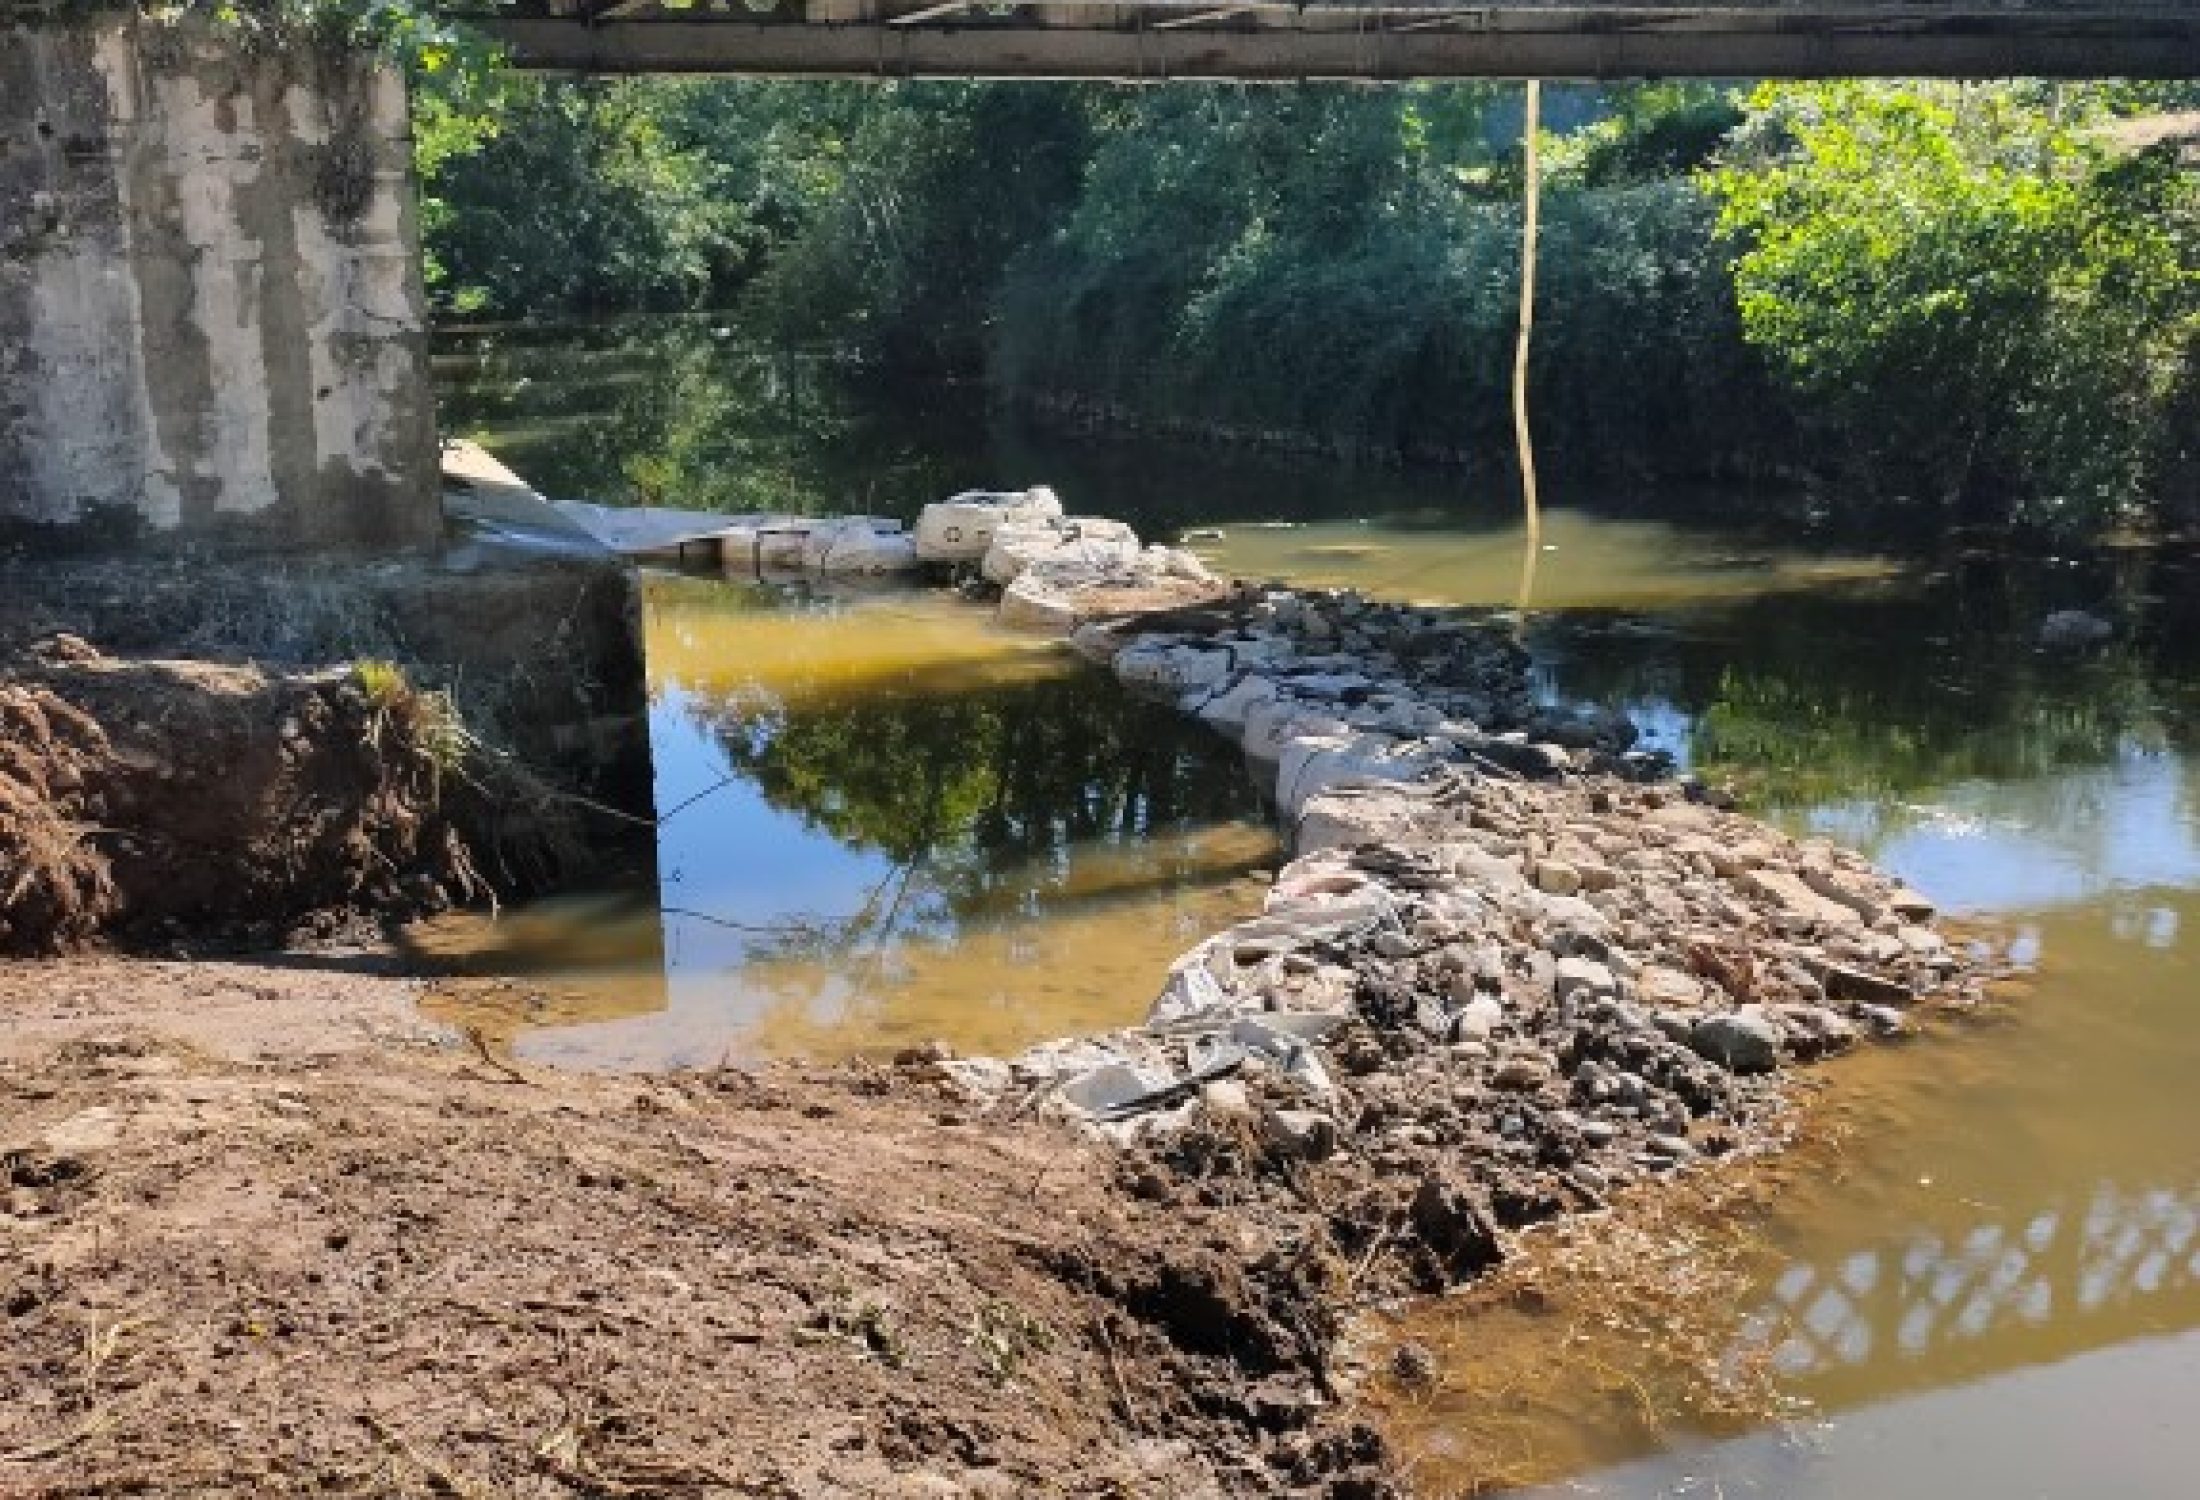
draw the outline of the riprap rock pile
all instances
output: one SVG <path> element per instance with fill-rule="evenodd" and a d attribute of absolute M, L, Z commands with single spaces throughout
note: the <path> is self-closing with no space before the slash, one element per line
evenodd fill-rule
<path fill-rule="evenodd" d="M 1214 601 L 1226 592 L 1220 580 L 1193 554 L 1169 547 L 1143 544 L 1128 524 L 1111 519 L 1067 516 L 1050 488 L 1008 492 L 972 491 L 924 509 L 917 526 L 917 555 L 923 562 L 973 568 L 985 584 L 1000 590 L 999 618 L 1010 626 L 1066 634 L 1086 621 Z"/>
<path fill-rule="evenodd" d="M 1231 609 L 1081 628 L 1073 642 L 1132 688 L 1195 713 L 1271 771 L 1296 856 L 1277 876 L 1261 915 L 1209 938 L 1178 960 L 1142 1028 L 1040 1046 L 1013 1060 L 940 1060 L 944 1083 L 989 1105 L 1046 1111 L 1131 1148 L 1145 1191 L 1200 1196 L 1224 1178 L 1337 1205 L 1330 1228 L 1341 1244 L 1394 1222 L 1412 1285 L 1439 1285 L 1493 1253 L 1484 1230 L 1601 1202 L 1615 1186 L 1780 1138 L 1780 1069 L 1903 1030 L 1921 999 L 1976 993 L 1979 963 L 1932 928 L 1932 903 L 1828 841 L 1794 839 L 1669 776 L 1663 757 L 1631 750 L 1634 730 L 1616 714 L 1535 704 L 1522 652 L 1500 624 L 1333 595 L 1242 594 Z"/>

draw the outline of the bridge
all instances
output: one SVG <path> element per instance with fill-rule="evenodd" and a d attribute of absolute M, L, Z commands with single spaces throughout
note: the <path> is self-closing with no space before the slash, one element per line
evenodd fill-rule
<path fill-rule="evenodd" d="M 1463 5 L 1449 0 L 730 0 L 520 0 L 501 9 L 484 4 L 476 19 L 524 68 L 589 73 L 709 73 L 796 77 L 1299 81 L 1518 77 L 1522 78 L 1923 76 L 2200 77 L 2200 0 L 1516 0 Z"/>
<path fill-rule="evenodd" d="M 195 546 L 372 552 L 430 545 L 442 527 L 406 103 L 400 78 L 373 59 L 240 46 L 234 36 L 189 18 L 158 24 L 133 8 L 65 0 L 0 0 L 0 547 L 136 552 L 139 528 Z M 1303 0 L 447 0 L 536 70 L 870 78 L 1393 80 L 1481 76 L 1572 77 L 1899 75 L 2200 76 L 2200 0 Z"/>

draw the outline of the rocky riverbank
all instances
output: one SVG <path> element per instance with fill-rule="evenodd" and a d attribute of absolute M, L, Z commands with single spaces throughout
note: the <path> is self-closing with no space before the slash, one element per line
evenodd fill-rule
<path fill-rule="evenodd" d="M 1241 590 L 1225 605 L 1081 626 L 1074 644 L 1133 688 L 1199 716 L 1268 771 L 1295 849 L 1259 917 L 1206 939 L 1179 961 L 1143 1027 L 1042 1045 L 1014 1059 L 929 1059 L 939 1087 L 987 1109 L 1048 1115 L 1123 1149 L 1125 1181 L 1149 1200 L 1234 1205 L 1292 1244 L 1343 1257 L 1356 1294 L 1440 1291 L 1496 1262 L 1509 1230 L 1607 1204 L 1615 1193 L 1693 1165 L 1775 1148 L 1787 1127 L 1785 1078 L 1792 1067 L 1910 1029 L 1917 1006 L 1975 1001 L 1984 978 L 1978 958 L 1934 929 L 1932 903 L 1827 841 L 1794 841 L 1639 750 L 1623 717 L 1533 702 L 1524 657 L 1505 624 L 1321 594 Z"/>

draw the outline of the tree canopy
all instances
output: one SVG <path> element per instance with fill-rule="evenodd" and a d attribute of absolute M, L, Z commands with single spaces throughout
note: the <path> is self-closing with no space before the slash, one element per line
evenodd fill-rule
<path fill-rule="evenodd" d="M 2160 458 L 2163 422 L 2191 369 L 2200 309 L 2200 194 L 2168 150 L 2120 154 L 2103 131 L 2114 101 L 2108 90 L 2059 87 L 1839 83 L 1760 88 L 1710 183 L 1721 205 L 1719 228 L 1737 243 L 1734 277 L 1745 336 L 1769 353 L 1817 420 L 1841 432 L 1875 487 L 1990 516 L 2009 504 L 2038 519 L 2105 516 L 2140 507 Z"/>

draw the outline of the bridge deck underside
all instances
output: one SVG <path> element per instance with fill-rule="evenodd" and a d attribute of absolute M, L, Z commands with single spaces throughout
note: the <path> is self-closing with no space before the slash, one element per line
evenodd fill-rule
<path fill-rule="evenodd" d="M 1485 4 L 1254 0 L 1043 0 L 1033 5 L 960 0 L 526 0 L 482 19 L 525 67 L 602 73 L 709 72 L 786 76 L 1300 80 L 1472 77 L 2200 76 L 2200 0 L 1708 0 L 1695 4 L 1565 0 L 1502 0 Z"/>

